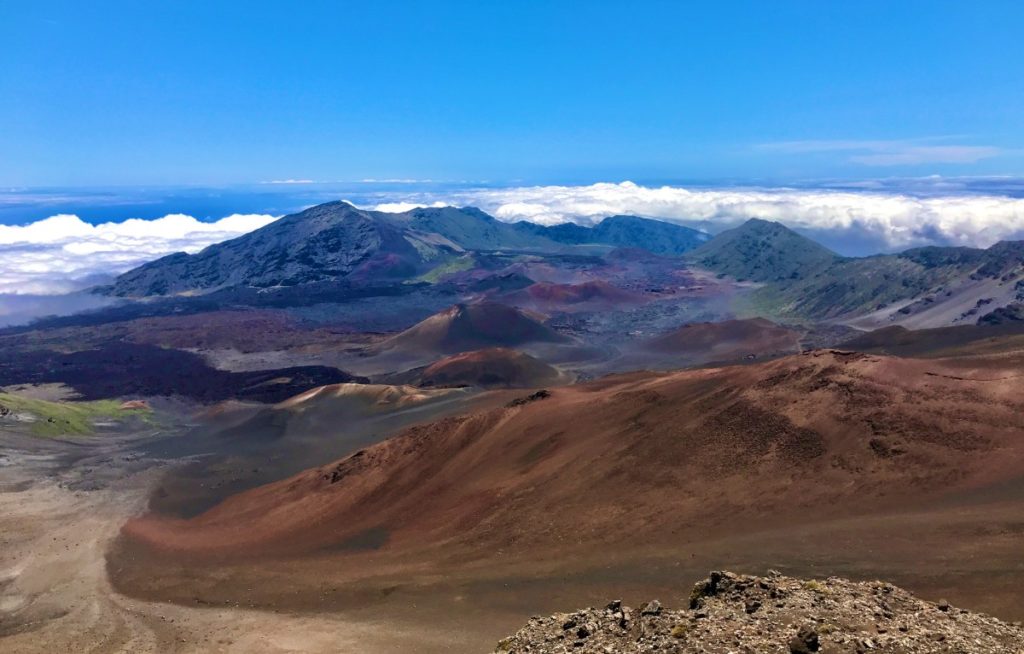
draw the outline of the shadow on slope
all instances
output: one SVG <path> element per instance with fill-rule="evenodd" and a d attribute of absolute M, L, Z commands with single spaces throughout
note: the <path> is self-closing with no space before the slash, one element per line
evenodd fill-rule
<path fill-rule="evenodd" d="M 396 554 L 429 553 L 429 557 L 484 556 L 490 548 L 533 555 L 540 549 L 559 551 L 637 538 L 670 539 L 698 523 L 702 532 L 790 519 L 838 517 L 926 499 L 1024 474 L 1021 454 L 1022 406 L 1014 381 L 982 382 L 944 376 L 926 362 L 819 351 L 761 365 L 664 374 L 633 374 L 555 390 L 549 399 L 450 418 L 416 428 L 354 456 L 233 498 L 187 523 L 151 516 L 128 523 L 125 534 L 159 551 L 205 555 L 259 556 L 312 551 L 340 543 L 368 529 L 385 528 L 390 535 L 385 550 Z"/>
<path fill-rule="evenodd" d="M 229 496 L 253 487 L 275 481 L 372 444 L 411 424 L 432 420 L 454 411 L 464 410 L 477 400 L 474 393 L 466 389 L 421 389 L 405 386 L 343 383 L 315 388 L 271 406 L 224 404 L 207 410 L 196 428 L 186 435 L 165 439 L 143 446 L 148 455 L 168 459 L 194 459 L 190 463 L 170 471 L 151 495 L 150 506 L 152 510 L 175 515 L 194 515 L 207 509 Z"/>

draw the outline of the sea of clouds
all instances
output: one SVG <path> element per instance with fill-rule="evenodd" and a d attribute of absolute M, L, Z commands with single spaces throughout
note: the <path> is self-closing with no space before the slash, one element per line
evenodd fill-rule
<path fill-rule="evenodd" d="M 541 186 L 396 192 L 371 200 L 359 199 L 360 206 L 386 211 L 400 211 L 414 207 L 443 205 L 476 206 L 504 221 L 527 220 L 548 225 L 571 221 L 588 224 L 613 214 L 634 214 L 684 223 L 714 233 L 754 218 L 780 221 L 849 256 L 932 244 L 986 247 L 1000 240 L 1024 238 L 1024 199 L 1000 195 L 977 194 L 919 195 L 898 192 L 779 188 L 684 188 L 676 186 L 653 187 L 624 182 L 573 186 Z M 207 246 L 271 224 L 277 217 L 264 214 L 233 215 L 210 222 L 177 213 L 152 220 L 134 219 L 92 225 L 73 215 L 58 215 L 24 225 L 0 225 L 0 294 L 43 295 L 71 292 L 161 256 L 176 252 L 196 252 Z"/>
<path fill-rule="evenodd" d="M 0 225 L 0 294 L 45 295 L 71 292 L 164 255 L 176 252 L 197 252 L 209 245 L 241 235 L 269 224 L 276 218 L 268 215 L 233 215 L 211 222 L 200 221 L 190 216 L 175 214 L 151 220 L 136 219 L 92 225 L 73 215 L 58 215 L 24 225 Z"/>
<path fill-rule="evenodd" d="M 679 222 L 713 233 L 738 225 L 750 218 L 778 221 L 848 255 L 890 252 L 925 245 L 956 245 L 987 247 L 1001 240 L 1024 238 L 1024 198 L 973 194 L 916 196 L 902 193 L 817 189 L 767 189 L 735 188 L 690 189 L 673 186 L 649 187 L 627 182 L 572 186 L 546 186 L 480 190 L 455 195 L 455 200 L 474 205 L 505 221 L 528 220 L 548 225 L 571 221 L 588 223 L 613 214 L 633 214 Z"/>

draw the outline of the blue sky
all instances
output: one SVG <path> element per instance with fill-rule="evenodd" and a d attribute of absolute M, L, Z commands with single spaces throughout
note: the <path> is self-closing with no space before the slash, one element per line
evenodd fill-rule
<path fill-rule="evenodd" d="M 61 2 L 0 0 L 0 186 L 199 185 L 248 184 L 274 180 L 355 181 L 370 178 L 533 184 L 633 180 L 641 183 L 731 181 L 777 183 L 826 178 L 859 179 L 930 175 L 1024 175 L 1024 2 L 385 2 Z"/>

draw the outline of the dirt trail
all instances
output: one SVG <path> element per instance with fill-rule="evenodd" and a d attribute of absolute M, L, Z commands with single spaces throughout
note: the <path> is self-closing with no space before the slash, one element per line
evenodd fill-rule
<path fill-rule="evenodd" d="M 111 589 L 106 573 L 105 552 L 126 519 L 143 509 L 148 491 L 160 472 L 158 468 L 135 471 L 99 490 L 75 490 L 76 478 L 84 466 L 94 476 L 101 462 L 92 459 L 57 473 L 58 455 L 50 444 L 43 455 L 17 453 L 4 446 L 0 464 L 0 650 L 8 654 L 31 654 L 44 652 L 121 653 L 127 654 L 212 652 L 266 654 L 289 652 L 346 652 L 447 651 L 458 637 L 439 634 L 435 643 L 428 631 L 406 629 L 391 622 L 356 621 L 334 614 L 302 615 L 236 608 L 197 608 L 130 599 Z M 120 463 L 133 460 L 108 450 L 103 457 L 104 473 L 115 477 Z"/>

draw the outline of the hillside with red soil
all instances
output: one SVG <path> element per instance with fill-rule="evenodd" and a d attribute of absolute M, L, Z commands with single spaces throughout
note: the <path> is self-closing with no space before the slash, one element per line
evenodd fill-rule
<path fill-rule="evenodd" d="M 637 373 L 551 390 L 550 396 L 421 425 L 338 461 L 232 497 L 191 521 L 148 515 L 130 521 L 122 532 L 130 544 L 171 557 L 247 559 L 345 549 L 369 533 L 380 537 L 375 556 L 435 560 L 528 554 L 560 557 L 626 542 L 665 543 L 786 524 L 793 526 L 914 506 L 1024 478 L 1024 407 L 1019 369 L 976 380 L 934 362 L 831 351 L 816 351 L 757 365 L 656 374 Z"/>
<path fill-rule="evenodd" d="M 676 355 L 695 355 L 706 361 L 726 361 L 750 355 L 761 357 L 772 354 L 799 352 L 800 333 L 762 318 L 729 320 L 712 323 L 694 323 L 654 338 L 644 343 L 644 349 L 654 352 Z"/>
<path fill-rule="evenodd" d="M 843 343 L 839 347 L 865 352 L 910 357 L 937 357 L 992 353 L 1008 354 L 1024 348 L 1024 324 L 1009 323 L 997 325 L 966 325 L 916 330 L 910 330 L 898 325 L 879 329 L 859 335 Z"/>
<path fill-rule="evenodd" d="M 385 351 L 394 350 L 450 354 L 492 347 L 514 347 L 530 343 L 559 343 L 566 339 L 524 312 L 502 304 L 491 302 L 457 304 L 428 318 L 408 329 L 384 341 L 378 349 Z"/>
<path fill-rule="evenodd" d="M 519 388 L 538 387 L 567 382 L 569 378 L 555 368 L 527 354 L 506 348 L 492 348 L 462 353 L 445 358 L 427 367 L 419 377 L 418 385 L 425 387 L 449 387 L 472 386 L 483 388 Z"/>
<path fill-rule="evenodd" d="M 528 307 L 544 312 L 561 311 L 565 312 L 580 311 L 590 311 L 643 304 L 647 300 L 639 294 L 622 289 L 602 280 L 596 280 L 577 284 L 561 284 L 546 282 L 540 282 L 505 296 L 503 300 L 517 306 Z"/>

